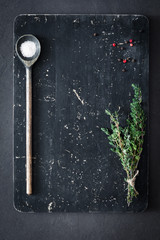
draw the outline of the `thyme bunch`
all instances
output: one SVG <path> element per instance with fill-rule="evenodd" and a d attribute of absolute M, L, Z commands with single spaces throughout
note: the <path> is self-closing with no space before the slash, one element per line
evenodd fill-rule
<path fill-rule="evenodd" d="M 137 169 L 141 154 L 143 149 L 143 145 L 145 132 L 144 130 L 145 126 L 145 117 L 144 112 L 141 105 L 142 101 L 142 95 L 140 87 L 132 83 L 132 85 L 134 92 L 134 96 L 130 105 L 130 112 L 129 116 L 127 120 L 127 127 L 120 127 L 118 112 L 111 113 L 109 110 L 105 110 L 105 113 L 110 117 L 110 121 L 111 129 L 105 128 L 100 128 L 108 137 L 109 143 L 111 146 L 111 150 L 116 153 L 119 157 L 121 161 L 122 166 L 126 173 L 125 181 L 127 182 L 127 191 L 128 189 L 127 197 L 127 201 L 128 207 L 132 202 L 134 197 L 137 197 L 138 193 L 135 187 L 135 183 L 136 177 L 139 172 Z"/>

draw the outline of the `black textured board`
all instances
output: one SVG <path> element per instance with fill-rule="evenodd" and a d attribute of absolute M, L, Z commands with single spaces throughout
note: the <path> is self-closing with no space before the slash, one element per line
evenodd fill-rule
<path fill-rule="evenodd" d="M 40 40 L 42 51 L 40 56 L 33 68 L 33 195 L 29 196 L 25 193 L 25 114 L 25 69 L 14 51 L 14 203 L 16 210 L 24 212 L 99 212 L 114 211 L 123 212 L 127 211 L 138 212 L 146 209 L 148 200 L 147 195 L 148 169 L 147 165 L 148 153 L 148 122 L 146 128 L 146 133 L 143 151 L 138 168 L 140 172 L 136 180 L 136 185 L 139 195 L 128 208 L 126 200 L 127 186 L 124 180 L 125 174 L 118 157 L 110 151 L 107 136 L 101 131 L 101 127 L 109 126 L 109 119 L 105 113 L 106 107 L 112 111 L 119 110 L 121 124 L 124 125 L 130 109 L 129 105 L 133 96 L 132 83 L 139 84 L 142 90 L 143 98 L 143 107 L 148 117 L 148 94 L 149 52 L 148 46 L 149 26 L 147 17 L 139 15 L 21 15 L 16 18 L 14 26 L 14 44 L 19 37 L 24 34 L 33 34 Z M 123 43 L 133 38 L 134 43 L 132 47 L 127 43 L 113 47 L 113 43 Z M 126 59 L 130 57 L 136 61 L 119 62 L 118 59 Z M 125 73 L 121 69 L 126 69 Z"/>

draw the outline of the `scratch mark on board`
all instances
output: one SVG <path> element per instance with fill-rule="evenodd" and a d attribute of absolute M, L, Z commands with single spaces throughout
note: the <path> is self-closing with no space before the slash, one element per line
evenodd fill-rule
<path fill-rule="evenodd" d="M 73 91 L 78 99 L 82 104 L 83 106 L 84 104 L 84 100 L 81 99 L 79 95 L 75 89 L 73 89 Z"/>

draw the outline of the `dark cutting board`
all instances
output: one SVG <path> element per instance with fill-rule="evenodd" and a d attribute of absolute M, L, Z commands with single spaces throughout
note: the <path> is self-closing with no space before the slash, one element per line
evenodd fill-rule
<path fill-rule="evenodd" d="M 123 126 L 129 113 L 129 105 L 133 96 L 132 83 L 139 84 L 142 90 L 143 98 L 143 106 L 146 116 L 148 116 L 148 90 L 149 56 L 148 42 L 149 34 L 149 25 L 146 17 L 138 15 L 21 15 L 16 18 L 14 25 L 14 44 L 21 35 L 32 34 L 38 38 L 41 44 L 42 51 L 39 59 L 33 67 L 33 195 L 27 196 L 25 192 L 25 107 L 25 69 L 14 51 L 14 204 L 17 210 L 24 212 L 82 212 L 131 211 L 135 212 L 144 210 L 147 206 L 147 185 L 148 179 L 147 175 L 148 143 L 148 125 L 147 123 L 144 147 L 138 168 L 140 172 L 136 180 L 136 185 L 139 195 L 128 208 L 126 201 L 127 186 L 124 180 L 125 175 L 118 157 L 110 151 L 107 136 L 101 131 L 101 127 L 109 126 L 109 119 L 105 113 L 106 107 L 113 111 L 120 109 L 120 117 Z M 133 38 L 134 43 L 132 47 L 127 43 L 113 47 L 113 43 L 123 43 Z M 136 60 L 124 63 L 117 60 L 129 58 Z"/>

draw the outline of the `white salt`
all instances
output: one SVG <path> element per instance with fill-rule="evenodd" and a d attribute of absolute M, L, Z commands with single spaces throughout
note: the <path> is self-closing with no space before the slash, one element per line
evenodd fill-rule
<path fill-rule="evenodd" d="M 33 57 L 36 52 L 36 44 L 32 41 L 26 41 L 22 43 L 20 47 L 21 52 L 23 56 L 28 58 Z"/>

